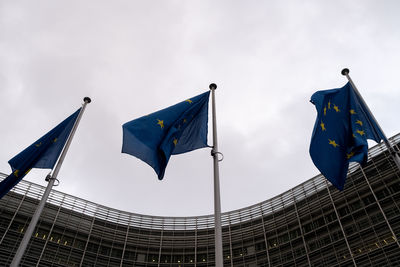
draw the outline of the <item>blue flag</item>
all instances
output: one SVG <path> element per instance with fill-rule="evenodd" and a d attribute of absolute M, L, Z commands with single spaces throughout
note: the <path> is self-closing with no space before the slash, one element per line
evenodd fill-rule
<path fill-rule="evenodd" d="M 69 136 L 75 122 L 81 109 L 78 110 L 58 125 L 45 135 L 21 152 L 8 162 L 12 169 L 12 173 L 0 183 L 0 199 L 6 194 L 33 168 L 41 168 L 45 169 L 47 168 L 52 169 L 54 166 Z"/>
<path fill-rule="evenodd" d="M 208 121 L 208 109 L 209 91 L 193 98 L 189 99 L 170 107 L 128 122 L 123 125 L 123 138 L 122 153 L 126 153 L 135 156 L 150 165 L 158 175 L 158 179 L 162 180 L 164 175 L 167 164 L 171 155 L 188 152 L 200 148 L 207 147 Z"/>
<path fill-rule="evenodd" d="M 368 146 L 367 139 L 372 139 L 378 143 L 385 138 L 383 134 L 361 99 L 360 99 L 349 82 L 344 87 L 336 89 L 318 91 L 312 95 L 311 101 L 315 106 L 318 113 L 311 140 L 310 149 L 310 155 L 315 165 L 326 178 L 339 190 L 343 190 L 348 170 L 349 162 L 358 162 L 362 164 L 366 163 L 368 154 Z"/>

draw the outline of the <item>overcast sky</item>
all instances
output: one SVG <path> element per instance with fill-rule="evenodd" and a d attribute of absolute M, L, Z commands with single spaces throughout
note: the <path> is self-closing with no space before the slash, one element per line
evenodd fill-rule
<path fill-rule="evenodd" d="M 211 82 L 217 83 L 216 100 L 219 149 L 225 156 L 220 165 L 221 197 L 222 211 L 228 211 L 248 206 L 276 196 L 318 174 L 307 152 L 317 111 L 309 100 L 314 91 L 341 87 L 348 81 L 339 72 L 347 66 L 353 80 L 387 135 L 392 136 L 400 131 L 399 101 L 400 97 L 400 1 L 258 1 L 252 0 L 230 1 L 160 1 L 14 1 L 1 0 L 0 5 L 0 123 L 1 127 L 0 172 L 10 173 L 9 160 L 79 108 L 85 95 L 92 98 L 92 103 L 88 105 L 58 177 L 61 183 L 54 189 L 111 207 L 140 214 L 178 216 L 213 214 L 213 163 L 209 148 L 171 157 L 164 179 L 160 182 L 152 168 L 137 158 L 121 153 L 123 123 L 177 103 L 206 91 Z M 23 179 L 46 185 L 44 178 L 49 170 L 34 170 Z M 212 144 L 211 119 L 209 125 L 209 144 Z"/>

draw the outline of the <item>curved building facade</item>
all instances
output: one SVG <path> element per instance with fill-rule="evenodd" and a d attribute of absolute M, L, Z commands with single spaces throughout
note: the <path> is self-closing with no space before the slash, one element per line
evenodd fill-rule
<path fill-rule="evenodd" d="M 384 145 L 378 145 L 370 149 L 368 164 L 361 169 L 358 165 L 351 165 L 345 189 L 342 193 L 329 185 L 323 177 L 319 175 L 269 200 L 241 209 L 222 214 L 222 225 L 224 266 L 348 266 L 377 266 L 400 266 L 400 246 L 397 240 L 400 235 L 400 174 Z M 200 267 L 215 266 L 214 241 L 214 215 L 193 217 L 160 217 L 143 215 L 117 210 L 53 190 L 21 262 L 21 266 L 97 266 Z M 27 181 L 21 181 L 15 188 L 0 200 L 0 266 L 9 266 L 45 188 Z M 396 146 L 400 141 L 400 135 L 396 135 L 389 141 Z M 394 234 L 389 230 L 388 223 L 392 227 Z M 379 201 L 382 211 L 376 201 L 374 195 Z"/>

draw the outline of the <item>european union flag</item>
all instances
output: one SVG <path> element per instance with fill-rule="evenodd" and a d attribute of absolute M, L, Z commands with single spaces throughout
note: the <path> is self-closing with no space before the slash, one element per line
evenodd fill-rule
<path fill-rule="evenodd" d="M 188 152 L 200 148 L 207 147 L 208 121 L 208 109 L 209 91 L 192 98 L 186 100 L 175 105 L 140 118 L 128 122 L 123 125 L 123 140 L 122 153 L 126 153 L 135 156 L 150 165 L 158 175 L 158 179 L 162 180 L 164 175 L 167 164 L 171 155 Z"/>
<path fill-rule="evenodd" d="M 362 164 L 366 163 L 368 154 L 368 146 L 367 139 L 375 140 L 378 143 L 385 138 L 383 134 L 365 105 L 353 88 L 349 82 L 344 87 L 336 89 L 318 91 L 312 95 L 311 101 L 315 106 L 318 113 L 311 140 L 310 149 L 310 155 L 315 165 L 326 178 L 339 190 L 343 190 L 348 170 L 349 162 L 358 162 Z"/>
<path fill-rule="evenodd" d="M 68 138 L 81 109 L 78 110 L 58 125 L 45 135 L 21 152 L 8 162 L 12 169 L 12 173 L 0 183 L 0 199 L 11 190 L 32 168 L 47 168 L 52 169 L 54 166 Z"/>

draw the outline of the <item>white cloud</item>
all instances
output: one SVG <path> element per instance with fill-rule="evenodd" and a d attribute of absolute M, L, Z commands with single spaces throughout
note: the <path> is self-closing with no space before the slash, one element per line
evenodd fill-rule
<path fill-rule="evenodd" d="M 165 180 L 160 182 L 151 168 L 139 160 L 121 153 L 122 133 L 121 125 L 130 120 L 173 104 L 207 90 L 211 82 L 217 83 L 217 114 L 220 149 L 226 157 L 221 164 L 221 185 L 222 207 L 224 211 L 240 208 L 280 194 L 317 173 L 308 155 L 308 146 L 316 114 L 313 105 L 307 102 L 314 91 L 339 87 L 347 82 L 340 72 L 343 67 L 349 67 L 354 80 L 388 136 L 397 133 L 397 100 L 400 96 L 398 77 L 400 36 L 396 34 L 399 21 L 397 1 L 349 1 L 322 2 L 318 1 L 217 1 L 170 1 L 166 2 L 118 1 L 20 2 L 5 2 L 0 3 L 0 122 L 4 127 L 1 133 L 3 144 L 0 154 L 0 172 L 9 172 L 8 160 L 78 108 L 84 96 L 90 96 L 93 101 L 87 108 L 60 174 L 61 184 L 58 189 L 108 206 L 138 213 L 164 215 L 196 215 L 213 213 L 212 163 L 209 148 L 173 157 L 167 169 Z M 38 171 L 25 178 L 43 183 Z"/>

